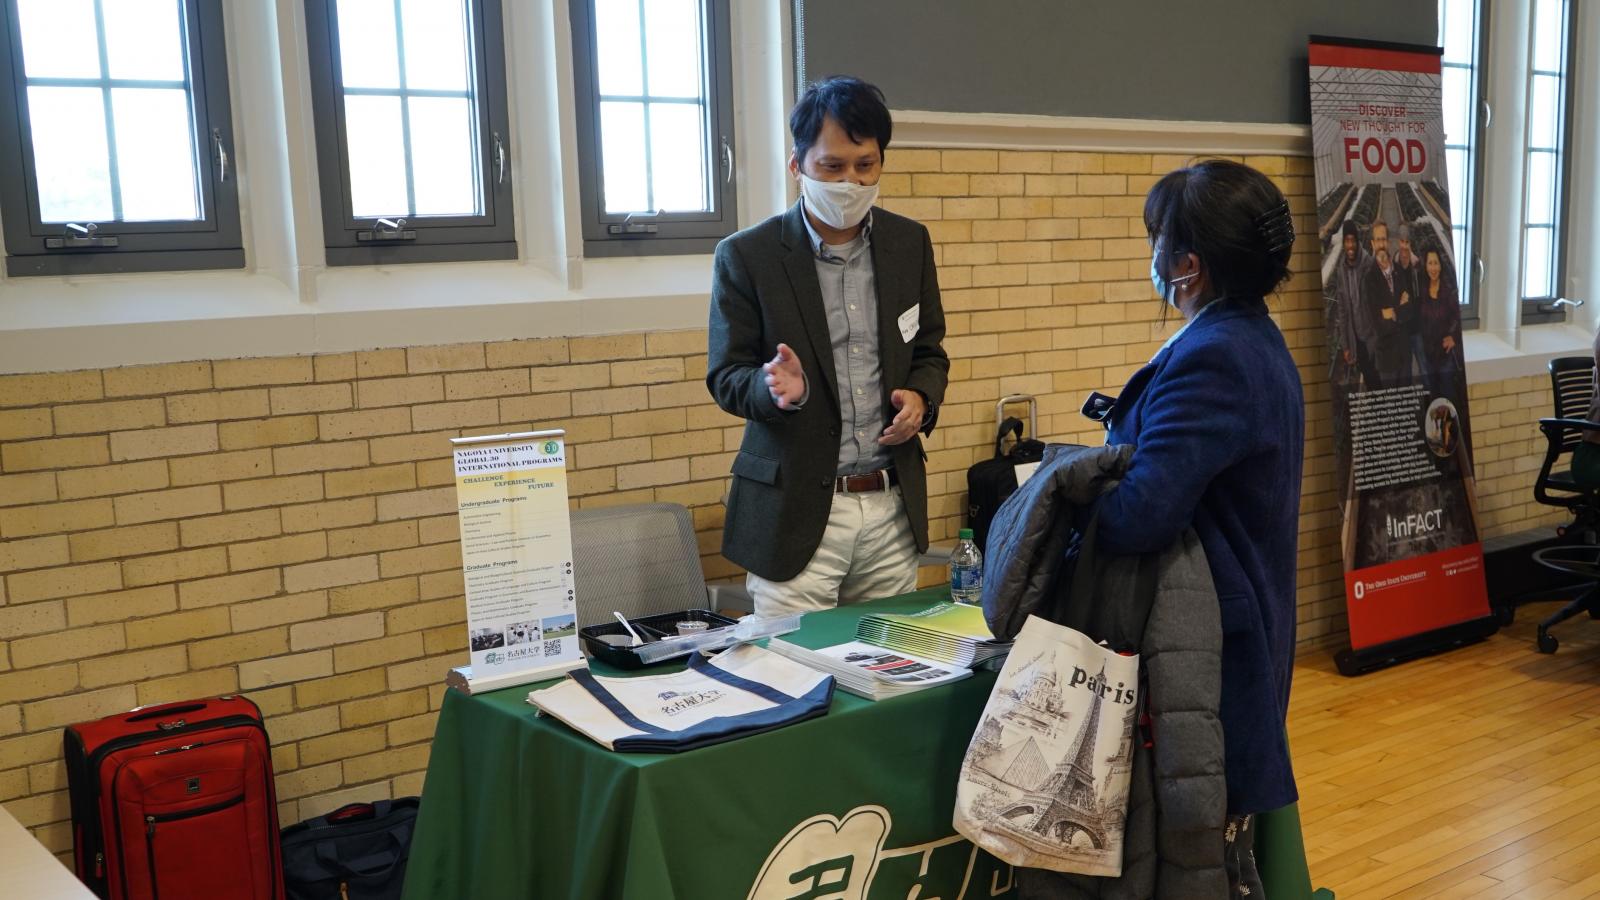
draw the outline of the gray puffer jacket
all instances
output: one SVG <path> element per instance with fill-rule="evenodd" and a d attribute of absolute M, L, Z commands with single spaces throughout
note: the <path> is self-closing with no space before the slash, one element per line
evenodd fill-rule
<path fill-rule="evenodd" d="M 1073 628 L 1115 647 L 1134 647 L 1140 652 L 1153 750 L 1136 733 L 1122 875 L 1115 879 L 1024 869 L 1018 871 L 1020 897 L 1059 900 L 1203 900 L 1228 896 L 1222 840 L 1226 811 L 1222 731 L 1218 715 L 1221 686 L 1221 612 L 1202 547 L 1191 529 L 1164 552 L 1137 557 L 1097 558 L 1094 553 L 1092 520 L 1079 543 L 1075 522 L 1089 520 L 1094 500 L 1118 481 L 1132 457 L 1131 446 L 1048 448 L 1041 468 L 998 509 L 987 541 L 983 605 L 990 627 L 998 638 L 1013 639 L 1030 613 Z M 1085 571 L 1073 578 L 1069 548 Z M 1150 595 L 1148 619 L 1141 598 Z"/>

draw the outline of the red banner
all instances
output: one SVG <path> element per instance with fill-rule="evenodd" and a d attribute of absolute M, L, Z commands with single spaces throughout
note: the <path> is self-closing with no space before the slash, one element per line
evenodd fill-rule
<path fill-rule="evenodd" d="M 1345 575 L 1348 614 L 1353 646 L 1358 648 L 1390 642 L 1449 625 L 1480 618 L 1488 613 L 1488 598 L 1482 567 L 1481 544 L 1473 544 L 1351 572 Z M 1354 639 L 1358 633 L 1362 638 L 1358 644 Z"/>
<path fill-rule="evenodd" d="M 1490 614 L 1482 564 L 1461 327 L 1456 235 L 1451 225 L 1438 49 L 1314 39 L 1309 52 L 1313 144 L 1318 201 L 1320 247 L 1328 336 L 1343 553 L 1351 648 L 1359 651 L 1485 618 Z"/>

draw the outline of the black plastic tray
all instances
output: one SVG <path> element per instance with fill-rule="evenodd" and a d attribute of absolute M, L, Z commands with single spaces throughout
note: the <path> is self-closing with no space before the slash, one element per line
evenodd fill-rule
<path fill-rule="evenodd" d="M 634 648 L 612 646 L 599 638 L 603 635 L 628 635 L 621 622 L 612 621 L 582 628 L 579 633 L 581 643 L 587 655 L 621 669 L 640 669 L 647 665 L 637 655 Z M 647 644 L 677 634 L 676 625 L 684 621 L 704 621 L 713 629 L 737 624 L 737 620 L 704 609 L 693 609 L 680 612 L 653 615 L 630 619 L 630 623 Z"/>

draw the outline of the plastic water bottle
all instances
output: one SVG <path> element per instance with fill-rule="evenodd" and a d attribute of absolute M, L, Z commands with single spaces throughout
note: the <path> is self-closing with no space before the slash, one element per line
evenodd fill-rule
<path fill-rule="evenodd" d="M 959 603 L 981 605 L 983 570 L 982 553 L 974 543 L 972 529 L 960 529 L 959 539 L 949 559 L 950 578 L 952 599 Z"/>

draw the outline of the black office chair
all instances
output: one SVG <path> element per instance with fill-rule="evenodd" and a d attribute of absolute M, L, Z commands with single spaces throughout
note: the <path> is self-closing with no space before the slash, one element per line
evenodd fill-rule
<path fill-rule="evenodd" d="M 1600 487 L 1578 485 L 1570 471 L 1571 455 L 1587 432 L 1600 432 L 1600 424 L 1586 420 L 1593 395 L 1594 360 L 1588 356 L 1555 358 L 1549 363 L 1554 399 L 1555 418 L 1542 418 L 1538 426 L 1547 439 L 1547 451 L 1533 489 L 1539 503 L 1566 508 L 1574 518 L 1557 533 L 1571 542 L 1534 551 L 1533 558 L 1544 566 L 1584 579 L 1589 584 L 1570 603 L 1538 625 L 1537 649 L 1543 653 L 1554 653 L 1559 643 L 1549 631 L 1551 627 L 1584 611 L 1592 618 L 1600 618 Z M 1556 469 L 1562 462 L 1570 468 Z"/>

